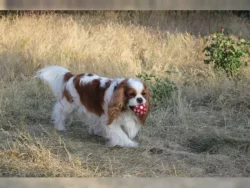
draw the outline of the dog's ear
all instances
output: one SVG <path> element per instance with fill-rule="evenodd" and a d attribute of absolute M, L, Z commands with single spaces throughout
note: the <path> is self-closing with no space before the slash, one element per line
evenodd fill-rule
<path fill-rule="evenodd" d="M 144 125 L 149 112 L 151 107 L 150 100 L 150 92 L 146 85 L 144 85 L 145 90 L 146 94 L 146 95 L 145 99 L 146 97 L 146 102 L 147 112 L 144 114 L 140 116 L 138 116 L 138 118 L 142 125 Z"/>
<path fill-rule="evenodd" d="M 107 125 L 109 125 L 116 119 L 120 116 L 122 109 L 124 109 L 125 105 L 125 99 L 126 101 L 125 94 L 125 89 L 124 85 L 118 85 L 120 86 L 116 86 L 116 88 L 115 88 L 109 104 L 108 107 L 108 120 Z"/>

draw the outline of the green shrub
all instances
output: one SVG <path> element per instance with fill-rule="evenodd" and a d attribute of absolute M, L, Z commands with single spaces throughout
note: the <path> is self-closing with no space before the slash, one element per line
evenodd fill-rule
<path fill-rule="evenodd" d="M 221 31 L 214 34 L 206 38 L 207 44 L 207 46 L 203 49 L 203 53 L 205 53 L 206 58 L 204 59 L 204 63 L 207 64 L 213 63 L 214 65 L 214 69 L 217 71 L 224 71 L 227 75 L 229 77 L 233 77 L 238 76 L 241 72 L 242 68 L 247 65 L 247 61 L 245 61 L 244 57 L 246 57 L 250 55 L 249 50 L 250 42 L 240 38 L 235 38 L 229 35 L 228 33 L 224 32 L 224 28 L 222 28 Z"/>
<path fill-rule="evenodd" d="M 154 104 L 157 104 L 163 101 L 167 101 L 171 99 L 173 95 L 173 94 L 177 89 L 176 85 L 170 79 L 166 77 L 161 78 L 157 78 L 155 75 L 149 74 L 138 74 L 137 77 L 147 83 L 149 87 L 151 95 L 151 99 Z"/>

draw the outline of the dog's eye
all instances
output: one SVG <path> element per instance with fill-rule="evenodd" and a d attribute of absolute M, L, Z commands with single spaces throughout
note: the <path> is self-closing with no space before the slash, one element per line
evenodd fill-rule
<path fill-rule="evenodd" d="M 146 93 L 144 92 L 141 94 L 144 96 L 146 96 Z"/>
<path fill-rule="evenodd" d="M 129 96 L 131 97 L 135 97 L 137 95 L 134 93 L 130 93 Z"/>

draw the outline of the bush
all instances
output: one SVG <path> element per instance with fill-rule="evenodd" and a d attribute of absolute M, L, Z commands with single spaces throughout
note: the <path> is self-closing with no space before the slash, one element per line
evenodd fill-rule
<path fill-rule="evenodd" d="M 136 77 L 146 82 L 147 82 L 148 85 L 151 93 L 151 99 L 154 104 L 158 104 L 163 101 L 167 101 L 171 99 L 173 95 L 173 94 L 177 89 L 176 85 L 171 80 L 166 77 L 162 78 L 158 78 L 154 75 L 150 74 L 138 74 Z"/>
<path fill-rule="evenodd" d="M 235 38 L 229 35 L 228 33 L 224 32 L 224 28 L 222 28 L 221 31 L 214 34 L 206 38 L 207 44 L 207 46 L 203 49 L 203 53 L 205 53 L 206 58 L 204 61 L 205 65 L 206 64 L 214 63 L 214 69 L 217 71 L 224 71 L 227 75 L 229 77 L 234 77 L 239 75 L 241 71 L 244 66 L 247 66 L 247 61 L 245 61 L 244 57 L 246 57 L 250 55 L 249 50 L 250 42 L 245 40 L 246 39 Z"/>

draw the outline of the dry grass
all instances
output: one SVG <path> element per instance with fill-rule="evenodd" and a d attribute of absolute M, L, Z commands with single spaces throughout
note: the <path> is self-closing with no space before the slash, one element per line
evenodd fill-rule
<path fill-rule="evenodd" d="M 214 32 L 222 26 L 231 30 L 233 34 L 249 38 L 249 21 L 231 14 L 218 14 L 203 12 L 190 13 L 182 12 L 160 12 L 97 12 L 80 15 L 73 15 L 51 14 L 38 16 L 10 16 L 2 17 L 0 21 L 0 160 L 0 176 L 43 176 L 47 177 L 68 176 L 84 177 L 88 176 L 141 177 L 189 176 L 193 177 L 214 176 L 250 176 L 249 156 L 250 132 L 249 118 L 250 110 L 250 81 L 247 77 L 237 84 L 223 77 L 219 78 L 215 77 L 211 68 L 203 64 L 202 60 L 203 56 L 201 51 L 204 46 L 204 35 Z M 105 141 L 101 138 L 88 135 L 85 126 L 73 118 L 69 120 L 69 132 L 59 133 L 53 130 L 50 119 L 50 115 L 54 99 L 47 87 L 32 78 L 37 69 L 51 64 L 64 66 L 76 73 L 85 72 L 92 72 L 107 76 L 134 76 L 139 73 L 152 73 L 160 77 L 167 70 L 173 72 L 168 76 L 176 82 L 180 89 L 169 104 L 163 107 L 155 106 L 148 119 L 147 124 L 138 138 L 140 144 L 140 148 L 108 148 L 104 146 Z M 247 69 L 246 75 L 250 74 Z"/>

